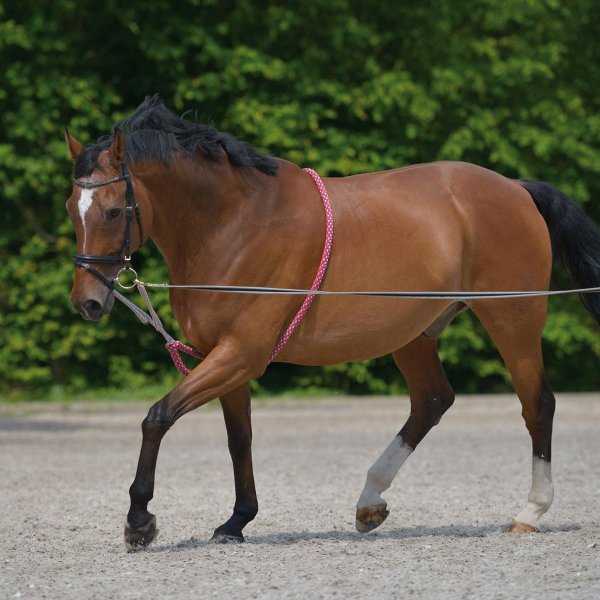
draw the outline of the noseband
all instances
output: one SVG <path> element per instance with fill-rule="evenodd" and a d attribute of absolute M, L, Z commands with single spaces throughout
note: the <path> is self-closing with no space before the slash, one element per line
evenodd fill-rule
<path fill-rule="evenodd" d="M 122 270 L 131 270 L 131 224 L 135 213 L 140 236 L 140 245 L 144 237 L 139 205 L 135 203 L 132 184 L 127 166 L 123 162 L 121 166 L 122 171 L 121 175 L 102 180 L 89 182 L 78 179 L 74 179 L 74 184 L 83 189 L 93 189 L 123 180 L 126 184 L 126 192 L 125 196 L 126 204 L 125 210 L 126 216 L 125 234 L 122 248 L 118 255 L 107 255 L 75 254 L 73 258 L 76 266 L 85 269 L 99 279 L 112 290 L 114 286 L 114 280 L 109 279 L 91 265 L 96 264 L 123 265 Z"/>

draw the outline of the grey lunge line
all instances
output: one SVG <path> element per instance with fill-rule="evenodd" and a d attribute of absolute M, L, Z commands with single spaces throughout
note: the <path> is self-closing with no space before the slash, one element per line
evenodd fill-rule
<path fill-rule="evenodd" d="M 581 294 L 600 293 L 600 287 L 560 290 L 522 291 L 485 291 L 479 292 L 433 291 L 337 291 L 251 286 L 168 284 L 164 283 L 146 283 L 136 279 L 135 283 L 139 288 L 172 288 L 221 293 L 280 295 L 295 295 L 344 296 L 359 296 L 433 300 L 437 299 L 461 301 L 470 300 L 523 298 L 528 297 L 553 296 L 577 293 Z"/>
<path fill-rule="evenodd" d="M 166 331 L 160 319 L 156 313 L 146 291 L 142 285 L 137 285 L 137 288 L 148 308 L 149 313 L 147 313 L 132 302 L 119 292 L 117 290 L 113 290 L 114 296 L 134 313 L 142 323 L 152 325 L 156 331 L 162 334 L 167 343 L 173 342 L 174 338 L 169 334 Z"/>
<path fill-rule="evenodd" d="M 115 289 L 111 289 L 114 296 L 134 313 L 142 323 L 149 324 L 164 337 L 168 349 L 178 369 L 185 375 L 190 372 L 178 356 L 178 350 L 182 350 L 202 359 L 201 354 L 193 348 L 175 341 L 173 337 L 167 333 L 150 300 L 146 288 L 175 288 L 224 293 L 291 295 L 334 295 L 424 299 L 466 300 L 512 298 L 561 295 L 573 293 L 595 293 L 600 292 L 600 287 L 553 291 L 489 292 L 472 293 L 468 292 L 368 292 L 299 290 L 301 289 L 237 286 L 183 285 L 145 283 L 136 278 L 132 286 L 121 286 L 129 289 L 135 286 L 143 299 L 148 309 L 147 313 Z"/>

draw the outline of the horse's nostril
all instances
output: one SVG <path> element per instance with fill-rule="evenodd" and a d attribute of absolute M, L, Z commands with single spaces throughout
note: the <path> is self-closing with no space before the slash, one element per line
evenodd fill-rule
<path fill-rule="evenodd" d="M 95 320 L 101 318 L 103 313 L 103 307 L 101 303 L 95 300 L 90 299 L 83 304 L 83 308 L 88 317 Z"/>

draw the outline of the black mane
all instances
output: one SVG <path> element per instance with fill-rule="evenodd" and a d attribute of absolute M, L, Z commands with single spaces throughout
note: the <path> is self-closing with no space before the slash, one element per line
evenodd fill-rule
<path fill-rule="evenodd" d="M 222 133 L 210 127 L 194 123 L 176 115 L 165 106 L 157 94 L 146 98 L 133 114 L 116 125 L 126 136 L 126 162 L 132 163 L 149 158 L 168 163 L 177 155 L 185 156 L 200 151 L 208 158 L 215 161 L 221 160 L 224 152 L 232 165 L 254 167 L 269 175 L 275 175 L 277 171 L 277 163 L 273 158 L 262 154 L 248 144 L 227 133 Z M 75 163 L 75 178 L 89 176 L 97 166 L 99 153 L 110 147 L 115 131 L 109 136 L 104 136 L 97 143 L 86 148 Z"/>

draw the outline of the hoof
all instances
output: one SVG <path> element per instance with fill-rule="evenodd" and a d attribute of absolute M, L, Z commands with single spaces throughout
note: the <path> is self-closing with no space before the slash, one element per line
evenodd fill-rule
<path fill-rule="evenodd" d="M 151 520 L 145 525 L 138 528 L 131 528 L 128 523 L 125 524 L 124 531 L 124 542 L 127 550 L 132 551 L 144 549 L 150 545 L 155 540 L 159 533 L 159 531 L 156 527 L 156 517 L 152 516 Z"/>
<path fill-rule="evenodd" d="M 244 537 L 241 533 L 239 535 L 224 533 L 226 532 L 219 532 L 217 529 L 214 533 L 210 541 L 213 543 L 222 544 L 237 544 L 245 542 Z"/>
<path fill-rule="evenodd" d="M 534 533 L 539 533 L 540 531 L 539 529 L 533 526 L 514 520 L 513 520 L 506 530 L 506 532 L 511 533 L 519 534 Z"/>
<path fill-rule="evenodd" d="M 381 525 L 389 515 L 386 502 L 375 505 L 358 509 L 357 508 L 356 517 L 356 528 L 359 532 L 364 533 L 371 531 Z"/>

